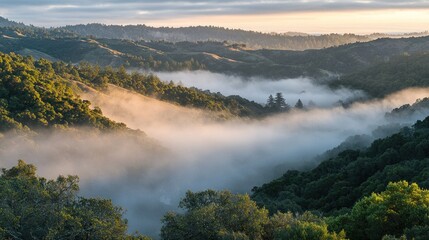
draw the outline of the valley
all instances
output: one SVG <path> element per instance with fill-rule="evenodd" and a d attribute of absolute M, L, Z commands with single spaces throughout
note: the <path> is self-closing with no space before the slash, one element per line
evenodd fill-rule
<path fill-rule="evenodd" d="M 378 239 L 426 239 L 429 226 L 428 178 L 429 156 L 429 39 L 427 32 L 356 34 L 338 34 L 268 33 L 209 26 L 173 28 L 138 25 L 81 24 L 58 27 L 39 27 L 0 18 L 0 232 L 1 239 L 103 239 L 224 240 L 229 239 L 256 240 L 303 239 L 313 240 Z"/>

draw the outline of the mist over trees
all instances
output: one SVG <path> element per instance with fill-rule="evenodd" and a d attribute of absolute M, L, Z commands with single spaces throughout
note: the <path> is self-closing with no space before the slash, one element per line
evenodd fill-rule
<path fill-rule="evenodd" d="M 375 97 L 382 97 L 393 92 L 409 87 L 429 87 L 428 74 L 429 76 L 429 54 L 426 50 L 420 53 L 411 55 L 403 53 L 403 55 L 394 57 L 388 62 L 376 64 L 360 72 L 344 76 L 329 84 L 334 87 L 344 86 L 363 90 Z"/>
<path fill-rule="evenodd" d="M 204 70 L 248 76 L 260 75 L 275 78 L 310 76 L 329 81 L 320 83 L 336 88 L 344 86 L 365 90 L 372 97 L 381 97 L 403 88 L 429 86 L 428 37 L 404 39 L 382 39 L 366 42 L 385 35 L 362 36 L 350 34 L 335 34 L 316 36 L 301 34 L 270 34 L 213 27 L 167 28 L 155 28 L 144 26 L 121 26 L 94 24 L 47 29 L 24 25 L 0 17 L 0 50 L 8 53 L 0 53 L 0 140 L 27 134 L 35 141 L 42 141 L 44 130 L 47 134 L 84 127 L 84 131 L 129 133 L 131 129 L 104 116 L 102 110 L 79 97 L 78 93 L 85 89 L 108 91 L 110 84 L 168 103 L 218 114 L 218 120 L 234 119 L 227 130 L 235 129 L 245 121 L 271 124 L 285 119 L 274 119 L 270 114 L 290 111 L 293 117 L 303 113 L 319 104 L 317 100 L 303 103 L 301 95 L 288 103 L 281 91 L 269 96 L 264 106 L 239 96 L 228 96 L 161 80 L 153 74 L 130 72 L 133 68 L 159 71 Z M 346 143 L 323 155 L 316 167 L 303 170 L 289 170 L 280 177 L 259 187 L 254 187 L 252 195 L 233 193 L 227 190 L 188 191 L 179 204 L 180 209 L 166 213 L 163 218 L 152 220 L 162 223 L 160 238 L 167 240 L 264 240 L 301 239 L 305 240 L 380 239 L 429 239 L 429 117 L 391 135 L 373 141 L 363 135 L 353 137 Z M 19 160 L 17 165 L 0 171 L 0 239 L 150 239 L 144 235 L 128 233 L 128 221 L 124 218 L 126 209 L 117 206 L 109 199 L 83 197 L 79 195 L 79 176 L 59 176 L 54 181 L 37 176 L 35 166 Z M 159 147 L 136 138 L 132 147 L 127 144 L 128 134 L 109 143 L 98 134 L 90 140 L 98 142 L 98 151 L 93 151 L 95 145 L 88 144 L 87 154 L 96 155 L 120 141 L 125 142 L 127 152 L 133 148 L 141 149 L 131 159 L 131 165 L 116 171 L 127 176 L 153 174 L 148 169 L 172 164 L 166 174 L 176 172 L 181 159 L 171 153 L 169 161 L 158 161 L 156 165 L 142 163 L 142 156 L 146 149 Z M 222 170 L 235 165 L 234 173 L 241 176 L 236 178 L 249 184 L 242 171 L 256 169 L 243 165 L 255 163 L 240 159 L 232 166 L 222 158 L 229 158 L 216 149 L 215 156 L 208 165 L 204 164 L 199 177 L 208 178 L 205 171 L 213 171 L 212 162 L 219 162 Z M 401 106 L 386 114 L 387 122 L 409 115 L 423 116 L 429 105 L 429 98 L 422 98 L 413 103 Z M 106 159 L 91 164 L 119 166 L 127 161 L 125 152 L 117 151 L 121 161 Z M 160 173 L 153 182 L 137 181 L 141 196 L 143 184 L 155 189 L 159 181 L 172 182 Z M 48 164 L 65 163 L 61 158 L 72 148 L 65 144 L 56 158 Z M 26 142 L 12 138 L 12 144 L 0 147 L 0 151 L 9 151 L 8 147 Z M 261 164 L 271 152 L 264 150 L 255 159 Z M 62 134 L 45 141 L 66 142 Z M 232 147 L 249 155 L 244 147 L 227 142 Z M 221 136 L 226 131 L 216 127 L 209 129 Z M 152 114 L 146 109 L 132 109 L 143 114 Z M 339 100 L 339 106 L 348 107 L 350 102 Z M 197 138 L 193 135 L 179 134 L 180 141 L 187 137 Z M 321 50 L 287 51 L 278 49 L 304 50 L 318 47 Z M 306 140 L 303 152 L 313 147 Z M 236 131 L 246 136 L 245 131 L 253 130 L 247 126 L 244 131 Z M 317 137 L 316 128 L 312 128 L 310 134 Z M 215 142 L 204 138 L 201 142 L 211 144 Z M 169 138 L 173 132 L 169 128 L 165 133 Z M 253 134 L 264 139 L 259 130 Z M 151 199 L 146 196 L 134 200 Z M 125 178 L 129 183 L 135 179 Z M 90 135 L 72 136 L 78 138 Z M 271 178 L 276 174 L 269 172 Z"/>
<path fill-rule="evenodd" d="M 429 156 L 426 150 L 429 136 L 429 117 L 422 121 L 418 121 L 412 128 L 404 128 L 398 133 L 385 138 L 376 140 L 367 148 L 363 150 L 349 150 L 343 151 L 336 156 L 321 162 L 317 167 L 309 171 L 288 171 L 282 177 L 260 187 L 255 187 L 252 197 L 259 205 L 264 206 L 272 213 L 279 211 L 285 212 L 290 211 L 297 212 L 308 211 L 320 211 L 332 216 L 349 210 L 359 199 L 372 193 L 382 191 L 389 182 L 404 180 L 416 183 L 425 188 L 429 187 L 426 177 L 429 161 Z"/>
<path fill-rule="evenodd" d="M 191 42 L 206 41 L 230 42 L 238 45 L 241 44 L 252 49 L 270 49 L 293 50 L 320 49 L 358 42 L 366 42 L 385 37 L 389 37 L 388 34 L 374 34 L 368 35 L 346 34 L 331 34 L 313 35 L 302 33 L 294 33 L 290 32 L 282 34 L 278 33 L 264 33 L 244 30 L 210 26 L 201 26 L 176 28 L 164 27 L 157 28 L 144 25 L 130 25 L 126 26 L 95 24 L 67 26 L 58 29 L 66 30 L 82 36 L 94 36 L 98 38 L 124 39 L 135 40 L 179 42 L 187 41 Z M 394 36 L 390 34 L 390 37 L 423 36 L 427 35 L 427 32 L 423 32 Z"/>
<path fill-rule="evenodd" d="M 302 99 L 298 99 L 298 100 L 294 107 L 297 109 L 304 109 L 304 106 L 301 100 Z"/>
<path fill-rule="evenodd" d="M 162 82 L 156 75 L 136 72 L 130 73 L 123 66 L 117 69 L 110 67 L 101 68 L 98 66 L 94 66 L 86 62 L 81 62 L 77 67 L 63 62 L 54 62 L 53 67 L 55 73 L 65 78 L 70 78 L 84 83 L 100 90 L 106 89 L 109 83 L 151 97 L 183 106 L 203 109 L 224 114 L 224 118 L 228 118 L 232 116 L 249 117 L 254 117 L 266 115 L 267 111 L 263 106 L 253 101 L 248 100 L 239 96 L 224 96 L 220 93 L 211 93 L 210 91 L 194 88 L 190 88 L 171 82 Z"/>
<path fill-rule="evenodd" d="M 267 104 L 264 106 L 271 112 L 286 112 L 290 110 L 292 108 L 286 102 L 286 101 L 281 92 L 279 92 L 275 94 L 275 98 L 271 95 L 269 96 L 267 100 Z"/>
<path fill-rule="evenodd" d="M 420 188 L 416 183 L 400 182 L 390 183 L 379 193 L 373 193 L 356 202 L 349 212 L 330 217 L 324 217 L 307 211 L 302 213 L 280 212 L 270 215 L 266 209 L 257 205 L 248 195 L 233 194 L 228 191 L 207 190 L 202 192 L 188 192 L 179 205 L 184 211 L 167 213 L 162 220 L 161 240 L 196 240 L 257 239 L 272 240 L 283 239 L 302 240 L 395 239 L 402 236 L 408 239 L 426 239 L 429 226 L 428 218 L 429 213 L 428 190 Z M 136 233 L 130 236 L 127 232 L 127 220 L 123 218 L 124 209 L 113 205 L 110 200 L 95 198 L 84 198 L 77 195 L 79 189 L 77 176 L 60 176 L 55 180 L 49 180 L 36 176 L 36 167 L 20 160 L 17 165 L 9 169 L 3 169 L 0 178 L 0 203 L 2 211 L 0 213 L 0 238 L 5 239 L 133 239 L 149 240 L 150 238 Z"/>
<path fill-rule="evenodd" d="M 36 175 L 36 167 L 20 160 L 17 165 L 9 169 L 3 169 L 0 178 L 0 238 L 5 239 L 100 239 L 149 239 L 142 236 L 132 236 L 127 234 L 127 220 L 122 217 L 124 211 L 121 207 L 114 206 L 110 200 L 97 198 L 84 198 L 77 195 L 79 188 L 77 176 L 60 176 L 55 180 L 47 180 Z"/>
<path fill-rule="evenodd" d="M 273 95 L 269 95 L 267 102 L 265 105 L 265 109 L 266 108 L 271 112 L 286 112 L 291 110 L 292 108 L 286 101 L 281 92 L 275 94 L 274 98 Z M 298 99 L 298 100 L 294 106 L 294 109 L 300 110 L 304 110 L 304 105 L 301 100 L 302 99 Z M 309 103 L 309 107 L 313 107 L 317 105 L 312 101 Z"/>
<path fill-rule="evenodd" d="M 7 53 L 14 52 L 35 57 L 37 59 L 41 57 L 55 61 L 59 60 L 75 64 L 84 61 L 105 67 L 105 66 L 134 68 L 158 71 L 206 70 L 220 73 L 238 75 L 246 77 L 259 76 L 276 79 L 308 77 L 320 80 L 334 80 L 343 75 L 355 74 L 377 64 L 387 63 L 401 55 L 414 55 L 428 52 L 427 37 L 390 39 L 384 38 L 369 42 L 361 42 L 316 50 L 295 51 L 270 49 L 254 50 L 249 49 L 240 44 L 219 41 L 187 42 L 146 41 L 82 37 L 62 29 L 16 28 L 0 28 L 0 51 Z M 378 87 L 374 90 L 392 91 L 391 86 L 384 89 Z M 359 78 L 355 77 L 355 81 L 359 81 Z M 403 89 L 404 85 L 398 85 Z M 327 82 L 319 81 L 324 84 Z"/>

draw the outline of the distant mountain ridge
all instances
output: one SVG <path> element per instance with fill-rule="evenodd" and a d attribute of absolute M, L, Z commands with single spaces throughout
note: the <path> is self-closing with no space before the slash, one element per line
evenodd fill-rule
<path fill-rule="evenodd" d="M 233 43 L 244 44 L 249 48 L 254 49 L 263 49 L 296 50 L 319 49 L 359 42 L 366 42 L 382 38 L 414 37 L 427 36 L 428 32 L 401 34 L 388 34 L 376 33 L 368 35 L 346 34 L 339 34 L 333 33 L 329 34 L 317 35 L 295 32 L 287 32 L 283 34 L 277 33 L 266 33 L 237 29 L 209 26 L 198 26 L 174 28 L 166 27 L 155 28 L 144 25 L 127 25 L 125 26 L 115 25 L 91 24 L 68 26 L 59 29 L 67 30 L 82 36 L 93 36 L 97 38 L 120 39 L 135 40 L 179 42 L 186 41 L 194 42 L 203 41 L 216 41 L 221 42 L 225 41 Z"/>
<path fill-rule="evenodd" d="M 63 35 L 68 37 L 73 35 L 77 36 L 110 39 L 117 39 L 137 41 L 165 41 L 174 43 L 187 41 L 192 42 L 208 41 L 227 42 L 230 44 L 239 44 L 250 49 L 304 50 L 311 49 L 321 49 L 359 42 L 367 42 L 382 38 L 420 37 L 429 35 L 428 31 L 415 33 L 393 34 L 375 33 L 367 35 L 361 35 L 348 33 L 344 34 L 333 33 L 329 34 L 315 35 L 298 32 L 274 33 L 267 33 L 238 29 L 210 26 L 195 26 L 174 28 L 170 27 L 152 27 L 145 25 L 108 25 L 96 23 L 87 24 L 71 25 L 54 28 L 43 28 L 16 22 L 0 17 L 0 27 L 19 28 L 31 29 L 33 31 L 51 35 L 57 38 Z"/>
<path fill-rule="evenodd" d="M 159 41 L 137 41 L 114 39 L 99 39 L 92 37 L 78 37 L 68 36 L 69 32 L 58 30 L 54 32 L 38 31 L 23 31 L 6 28 L 0 28 L 0 51 L 7 53 L 14 52 L 25 55 L 32 55 L 37 59 L 41 57 L 55 61 L 55 59 L 72 63 L 77 63 L 85 61 L 102 66 L 108 66 L 117 67 L 124 66 L 131 69 L 143 69 L 155 71 L 207 70 L 221 73 L 239 75 L 247 77 L 258 76 L 275 79 L 308 77 L 320 80 L 336 78 L 340 76 L 358 72 L 378 64 L 384 63 L 388 64 L 399 56 L 429 53 L 429 37 L 390 39 L 386 38 L 364 43 L 356 43 L 318 50 L 293 51 L 285 50 L 251 50 L 239 44 L 233 44 L 218 42 L 182 42 L 174 43 Z M 347 82 L 342 77 L 341 85 Z"/>
<path fill-rule="evenodd" d="M 200 26 L 173 28 L 165 27 L 156 28 L 144 25 L 129 25 L 125 26 L 96 24 L 81 25 L 68 26 L 60 28 L 83 36 L 93 36 L 97 38 L 118 39 L 124 39 L 138 41 L 142 40 L 149 41 L 156 41 L 179 42 L 187 41 L 191 42 L 206 41 L 216 41 L 221 42 L 225 41 L 233 43 L 243 44 L 252 49 L 259 49 L 263 48 L 270 49 L 295 50 L 318 49 L 357 42 L 364 42 L 374 40 L 374 38 L 352 34 L 329 34 L 316 36 L 302 33 L 284 33 L 286 34 L 270 33 L 272 34 L 243 30 L 209 26 Z"/>
<path fill-rule="evenodd" d="M 27 27 L 27 25 L 13 21 L 10 20 L 6 18 L 4 18 L 0 16 L 0 27 L 18 27 L 22 28 L 23 27 Z"/>

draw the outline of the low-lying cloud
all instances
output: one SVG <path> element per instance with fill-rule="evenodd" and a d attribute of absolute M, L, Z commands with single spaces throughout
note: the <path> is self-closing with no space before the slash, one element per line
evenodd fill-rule
<path fill-rule="evenodd" d="M 244 78 L 238 76 L 226 75 L 217 73 L 213 73 L 205 71 L 185 71 L 183 72 L 159 72 L 155 74 L 165 81 L 172 81 L 177 84 L 182 84 L 187 87 L 195 87 L 204 90 L 209 90 L 212 92 L 219 92 L 225 95 L 238 95 L 261 104 L 265 104 L 269 95 L 272 94 L 274 97 L 277 92 L 281 92 L 289 105 L 294 106 L 298 99 L 301 99 L 304 105 L 308 105 L 310 101 L 314 102 L 318 107 L 330 107 L 336 104 L 340 100 L 347 101 L 359 98 L 364 98 L 365 94 L 361 91 L 348 89 L 344 88 L 333 90 L 324 85 L 314 83 L 311 79 L 304 78 L 273 80 L 265 79 L 256 77 Z"/>
<path fill-rule="evenodd" d="M 185 108 L 161 102 L 112 86 L 108 94 L 93 92 L 84 93 L 83 97 L 92 101 L 95 106 L 100 106 L 106 116 L 125 123 L 130 127 L 143 130 L 153 139 L 133 137 L 117 133 L 93 133 L 83 130 L 44 133 L 33 139 L 7 135 L 0 142 L 0 157 L 3 167 L 13 166 L 17 159 L 23 159 L 38 166 L 40 175 L 52 178 L 59 174 L 78 174 L 81 178 L 81 193 L 85 196 L 98 196 L 110 198 L 117 204 L 128 210 L 126 216 L 130 221 L 130 231 L 136 230 L 156 236 L 159 230 L 161 217 L 166 211 L 176 209 L 179 200 L 189 188 L 194 191 L 209 189 L 230 189 L 235 192 L 249 192 L 252 187 L 263 183 L 279 176 L 288 169 L 302 169 L 311 164 L 314 156 L 336 146 L 349 136 L 357 134 L 370 134 L 377 126 L 385 124 L 384 113 L 405 103 L 413 103 L 416 99 L 428 96 L 429 89 L 407 90 L 378 101 L 356 104 L 347 109 L 339 107 L 287 113 L 260 120 L 242 120 L 218 121 L 209 113 L 198 110 Z M 407 123 L 416 119 L 406 119 Z"/>

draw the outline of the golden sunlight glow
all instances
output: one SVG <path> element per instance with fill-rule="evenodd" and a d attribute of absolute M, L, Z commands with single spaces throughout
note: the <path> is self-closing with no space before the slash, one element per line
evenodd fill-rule
<path fill-rule="evenodd" d="M 429 30 L 429 9 L 393 9 L 391 10 L 329 11 L 313 12 L 301 12 L 270 14 L 252 15 L 232 15 L 200 16 L 185 18 L 154 21 L 145 22 L 147 25 L 158 26 L 169 26 L 173 27 L 203 25 L 222 26 L 230 28 L 240 28 L 250 30 L 265 32 L 279 32 L 279 33 L 291 31 L 311 33 L 330 33 L 334 32 L 341 33 L 353 33 L 364 34 L 376 32 L 419 32 Z"/>

